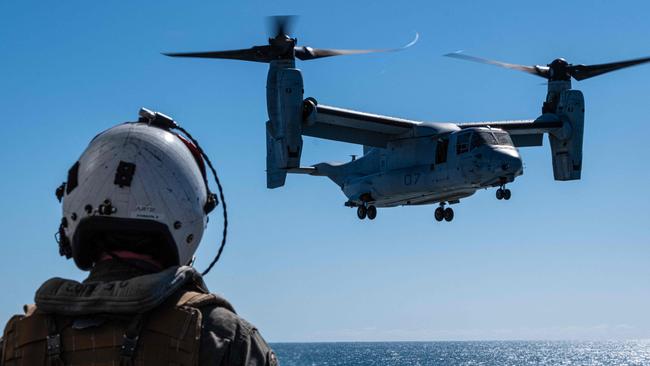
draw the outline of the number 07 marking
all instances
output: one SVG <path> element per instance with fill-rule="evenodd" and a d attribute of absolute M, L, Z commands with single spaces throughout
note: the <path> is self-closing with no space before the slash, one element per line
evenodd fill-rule
<path fill-rule="evenodd" d="M 417 184 L 419 179 L 420 175 L 419 173 L 415 173 L 411 174 L 406 174 L 404 177 L 404 185 L 406 185 L 408 186 Z"/>

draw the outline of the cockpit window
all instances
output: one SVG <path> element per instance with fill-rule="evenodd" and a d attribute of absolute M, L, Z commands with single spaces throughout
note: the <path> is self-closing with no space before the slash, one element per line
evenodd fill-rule
<path fill-rule="evenodd" d="M 513 146 L 513 143 L 511 138 L 509 134 L 504 132 L 500 132 L 502 133 L 496 133 L 494 134 L 497 140 L 499 145 L 512 146 Z"/>
<path fill-rule="evenodd" d="M 487 132 L 474 132 L 471 139 L 470 149 L 474 150 L 473 149 L 482 145 L 495 145 L 497 144 L 497 140 L 495 138 L 491 133 Z"/>
<path fill-rule="evenodd" d="M 469 151 L 470 133 L 465 132 L 467 133 L 462 133 L 457 136 L 457 144 L 456 146 L 457 154 L 461 154 L 466 152 Z"/>
<path fill-rule="evenodd" d="M 474 132 L 471 137 L 470 150 L 472 150 L 480 146 L 485 145 L 492 145 L 513 146 L 513 144 L 510 135 L 506 132 L 486 132 L 482 131 L 480 132 Z M 460 135 L 459 137 L 459 143 L 460 141 Z"/>

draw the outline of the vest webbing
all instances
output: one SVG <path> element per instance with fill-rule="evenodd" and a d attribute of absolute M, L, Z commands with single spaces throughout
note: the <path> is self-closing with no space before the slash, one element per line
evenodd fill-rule
<path fill-rule="evenodd" d="M 110 366 L 120 365 L 121 357 L 121 349 L 127 329 L 132 322 L 132 318 L 119 318 L 108 316 L 103 324 L 82 329 L 73 326 L 74 318 L 44 313 L 30 308 L 29 314 L 13 316 L 7 324 L 4 334 L 4 348 L 2 366 L 25 365 L 50 365 L 53 361 L 48 355 L 48 338 L 52 344 L 52 318 L 55 321 L 61 347 L 59 354 L 64 365 L 74 366 L 79 365 Z M 227 307 L 221 300 L 213 295 L 190 291 L 187 291 L 169 299 L 146 315 L 146 320 L 142 326 L 132 362 L 133 366 L 166 365 L 198 365 L 202 315 L 198 308 L 210 304 Z"/>

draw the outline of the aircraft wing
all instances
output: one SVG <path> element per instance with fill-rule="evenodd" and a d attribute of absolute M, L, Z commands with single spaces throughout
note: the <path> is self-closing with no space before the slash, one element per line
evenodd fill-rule
<path fill-rule="evenodd" d="M 420 128 L 427 130 L 426 135 L 449 132 L 456 130 L 477 127 L 487 127 L 498 128 L 506 131 L 510 134 L 514 144 L 519 147 L 534 146 L 542 146 L 543 134 L 563 128 L 564 124 L 557 116 L 550 114 L 543 115 L 534 120 L 496 121 L 460 123 L 429 123 L 362 112 L 319 104 L 312 98 L 307 98 L 304 102 L 304 116 L 302 126 L 302 135 L 339 141 L 376 147 L 385 148 L 389 141 L 420 135 Z"/>
<path fill-rule="evenodd" d="M 305 116 L 302 126 L 302 134 L 308 136 L 383 148 L 387 146 L 388 141 L 394 140 L 410 132 L 423 123 L 416 121 L 373 114 L 317 104 L 314 99 L 308 98 L 305 102 Z"/>
<path fill-rule="evenodd" d="M 476 122 L 462 123 L 456 124 L 462 129 L 477 127 L 489 127 L 501 129 L 506 131 L 510 134 L 515 146 L 519 147 L 542 146 L 543 137 L 544 133 L 564 128 L 564 124 L 556 115 L 544 115 L 535 120 L 494 121 L 488 122 Z"/>

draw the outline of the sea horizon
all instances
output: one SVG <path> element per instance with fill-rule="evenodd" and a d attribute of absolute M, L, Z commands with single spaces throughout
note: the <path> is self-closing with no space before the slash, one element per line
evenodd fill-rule
<path fill-rule="evenodd" d="M 588 365 L 617 366 L 621 365 L 634 366 L 650 365 L 650 340 L 644 340 L 576 341 L 562 341 L 558 340 L 546 341 L 421 341 L 369 342 L 365 341 L 343 342 L 301 342 L 280 343 L 274 342 L 270 344 L 283 366 L 373 366 L 378 365 L 401 366 L 413 366 L 526 365 Z"/>
<path fill-rule="evenodd" d="M 646 338 L 613 339 L 526 339 L 479 339 L 457 340 L 319 340 L 297 341 L 270 341 L 269 344 L 304 344 L 337 343 L 439 343 L 437 342 L 443 343 L 447 342 L 451 343 L 458 342 L 642 342 L 646 342 L 650 343 L 650 337 Z"/>

